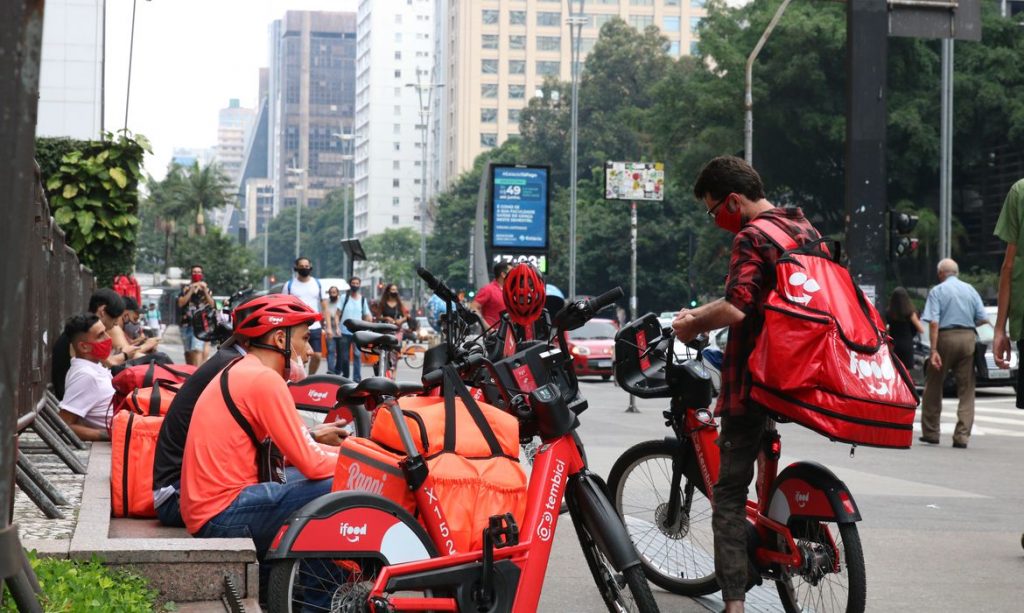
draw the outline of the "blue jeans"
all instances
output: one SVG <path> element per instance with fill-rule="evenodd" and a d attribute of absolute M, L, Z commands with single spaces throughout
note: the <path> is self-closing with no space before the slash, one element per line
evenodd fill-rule
<path fill-rule="evenodd" d="M 337 343 L 337 367 L 334 374 L 341 374 L 342 376 L 349 377 L 352 381 L 357 382 L 361 380 L 361 364 L 360 353 L 354 345 L 354 337 L 350 334 L 343 334 L 335 339 Z M 350 361 L 352 368 L 351 378 L 349 371 Z"/>
<path fill-rule="evenodd" d="M 340 371 L 337 362 L 339 337 L 329 336 L 326 338 L 327 356 L 327 372 L 330 374 L 339 374 Z"/>
<path fill-rule="evenodd" d="M 180 510 L 180 490 L 176 489 L 175 493 L 163 502 L 160 506 L 156 507 L 157 516 L 162 525 L 176 527 L 185 527 L 185 526 Z"/>
<path fill-rule="evenodd" d="M 202 352 L 206 343 L 196 338 L 190 325 L 180 325 L 179 328 L 182 340 L 183 348 L 184 352 Z"/>

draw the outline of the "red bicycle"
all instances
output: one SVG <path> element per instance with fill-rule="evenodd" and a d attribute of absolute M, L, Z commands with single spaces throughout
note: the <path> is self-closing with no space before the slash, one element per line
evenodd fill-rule
<path fill-rule="evenodd" d="M 625 326 L 616 336 L 616 379 L 624 390 L 643 398 L 670 398 L 670 408 L 662 414 L 675 436 L 641 443 L 627 450 L 614 464 L 608 480 L 610 494 L 640 556 L 646 576 L 656 585 L 680 595 L 695 596 L 717 591 L 711 521 L 714 485 L 719 472 L 718 426 L 710 409 L 711 382 L 699 351 L 708 343 L 706 337 L 687 345 L 696 352 L 694 359 L 676 360 L 673 349 L 675 342 L 670 329 L 663 329 L 653 313 Z M 773 420 L 768 420 L 757 462 L 756 499 L 747 501 L 748 536 L 752 562 L 763 578 L 775 582 L 785 611 L 864 611 L 866 598 L 865 562 L 856 524 L 862 518 L 848 487 L 825 466 L 812 462 L 795 462 L 778 473 L 782 442 Z"/>
<path fill-rule="evenodd" d="M 583 444 L 577 433 L 578 415 L 587 407 L 572 371 L 571 356 L 563 347 L 543 343 L 492 364 L 474 343 L 462 350 L 452 347 L 448 364 L 423 376 L 427 388 L 447 380 L 447 387 L 467 379 L 488 391 L 488 399 L 518 416 L 523 437 L 540 436 L 543 444 L 534 458 L 527 493 L 527 508 L 521 527 L 510 514 L 491 516 L 480 551 L 457 551 L 447 534 L 449 529 L 424 462 L 401 416 L 401 395 L 417 391 L 388 379 L 372 378 L 360 382 L 350 393 L 373 395 L 379 410 L 389 410 L 401 435 L 406 456 L 400 467 L 416 498 L 419 521 L 392 500 L 373 493 L 374 484 L 363 483 L 365 491 L 336 491 L 310 503 L 283 525 L 265 559 L 274 565 L 269 588 L 270 611 L 322 610 L 382 613 L 403 611 L 536 612 L 564 497 L 589 567 L 609 611 L 658 611 L 637 555 L 599 477 L 588 470 Z M 581 326 L 601 308 L 623 295 L 618 288 L 600 297 L 566 306 L 555 319 L 563 330 Z"/>

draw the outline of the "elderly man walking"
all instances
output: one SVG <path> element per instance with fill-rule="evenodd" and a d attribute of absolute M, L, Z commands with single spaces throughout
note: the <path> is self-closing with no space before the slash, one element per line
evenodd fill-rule
<path fill-rule="evenodd" d="M 939 444 L 941 407 L 943 383 L 948 371 L 952 369 L 956 381 L 958 397 L 957 423 L 953 435 L 953 448 L 967 448 L 973 423 L 975 382 L 974 361 L 976 326 L 989 322 L 980 295 L 972 286 L 959 280 L 957 263 L 951 259 L 942 259 L 938 265 L 938 276 L 940 283 L 930 290 L 921 319 L 928 323 L 931 352 L 928 363 L 921 417 L 922 435 L 919 440 L 931 444 Z"/>

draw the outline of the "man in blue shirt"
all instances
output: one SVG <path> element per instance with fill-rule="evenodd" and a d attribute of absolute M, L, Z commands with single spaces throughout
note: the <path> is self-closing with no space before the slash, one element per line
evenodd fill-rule
<path fill-rule="evenodd" d="M 427 303 L 426 308 L 426 313 L 428 321 L 431 327 L 439 333 L 441 332 L 441 328 L 439 320 L 439 316 L 447 312 L 447 304 L 435 292 L 431 297 Z"/>
<path fill-rule="evenodd" d="M 942 259 L 938 265 L 939 284 L 930 290 L 921 319 L 928 323 L 931 353 L 927 363 L 921 421 L 922 435 L 919 440 L 931 444 L 939 444 L 941 406 L 943 382 L 949 370 L 953 371 L 957 386 L 958 398 L 957 422 L 953 435 L 953 448 L 966 448 L 973 424 L 975 379 L 974 366 L 974 355 L 977 325 L 989 323 L 980 295 L 972 286 L 959 280 L 957 263 L 951 259 Z"/>
<path fill-rule="evenodd" d="M 343 324 L 347 319 L 370 321 L 372 317 L 368 302 L 360 293 L 361 285 L 361 278 L 353 276 L 349 281 L 349 290 L 332 317 L 337 316 L 337 326 L 341 333 L 335 340 L 338 341 L 335 374 L 340 374 L 349 378 L 349 364 L 352 364 L 352 380 L 357 382 L 361 380 L 361 363 L 360 356 L 353 342 L 353 333 Z"/>

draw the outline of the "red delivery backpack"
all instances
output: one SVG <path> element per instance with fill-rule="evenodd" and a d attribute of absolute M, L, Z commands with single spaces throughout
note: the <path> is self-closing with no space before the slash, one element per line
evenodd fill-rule
<path fill-rule="evenodd" d="M 778 420 L 796 422 L 836 441 L 862 445 L 895 448 L 910 448 L 913 436 L 912 428 L 918 399 L 913 383 L 902 363 L 893 355 L 883 319 L 853 280 L 848 270 L 815 248 L 816 242 L 799 247 L 787 232 L 767 219 L 755 219 L 751 223 L 784 252 L 775 265 L 775 287 L 769 291 L 764 307 L 764 324 L 748 363 L 752 381 L 751 399 L 763 406 Z"/>
<path fill-rule="evenodd" d="M 111 512 L 114 517 L 132 517 L 151 518 L 156 516 L 153 497 L 153 469 L 158 436 L 165 416 L 158 412 L 160 404 L 155 402 L 147 412 L 141 413 L 131 410 L 119 411 L 113 418 L 111 428 Z"/>
<path fill-rule="evenodd" d="M 131 297 L 140 305 L 142 304 L 141 293 L 141 289 L 137 280 L 133 275 L 122 275 L 115 276 L 113 283 L 113 290 L 118 294 L 124 297 Z"/>
<path fill-rule="evenodd" d="M 115 406 L 115 415 L 126 410 L 132 412 L 143 415 L 154 415 L 162 416 L 166 415 L 175 396 L 180 390 L 179 386 L 163 380 L 157 380 L 153 386 L 133 390 L 119 405 Z"/>
<path fill-rule="evenodd" d="M 165 381 L 177 384 L 183 383 L 196 370 L 196 366 L 182 364 L 166 365 L 154 363 L 126 367 L 113 377 L 112 382 L 115 392 L 112 401 L 112 406 L 118 409 L 125 398 L 137 389 L 142 388 L 152 387 L 156 381 Z"/>

